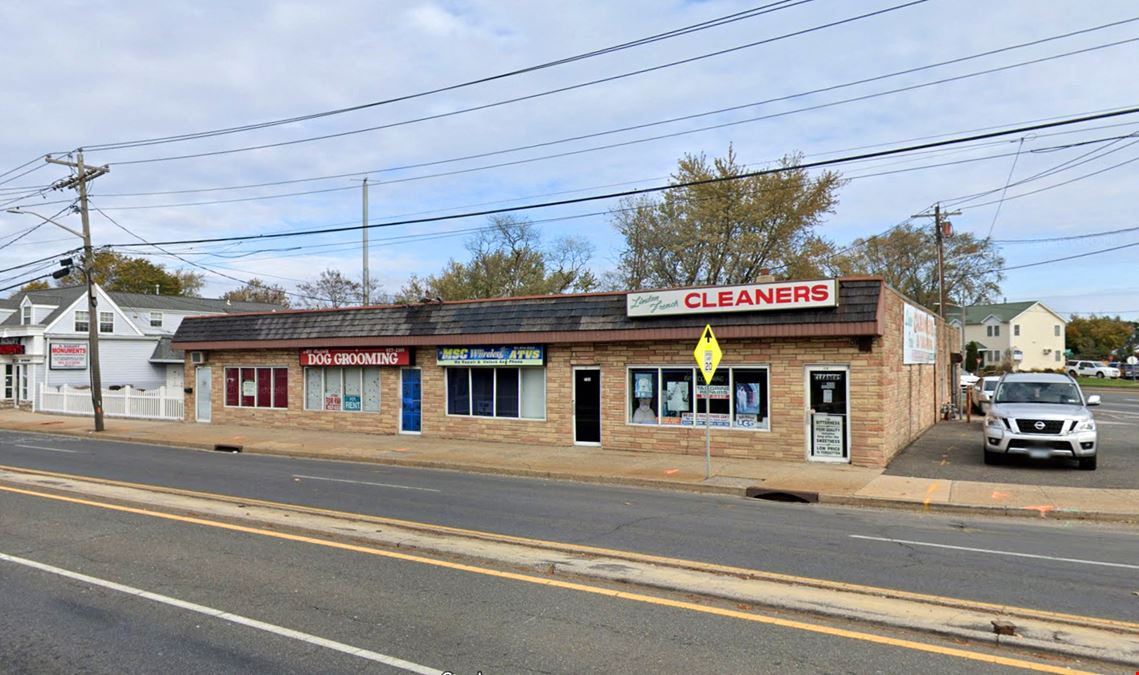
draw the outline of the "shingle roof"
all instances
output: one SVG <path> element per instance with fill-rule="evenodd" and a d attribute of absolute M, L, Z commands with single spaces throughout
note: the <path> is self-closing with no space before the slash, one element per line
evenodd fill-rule
<path fill-rule="evenodd" d="M 272 311 L 283 309 L 280 305 L 251 302 L 231 302 L 221 299 L 158 295 L 118 292 L 107 292 L 110 297 L 118 307 L 140 310 L 179 311 L 197 313 L 239 313 Z M 85 293 L 85 286 L 70 286 L 22 293 L 3 301 L 0 306 L 17 310 L 25 295 L 29 297 L 33 304 L 55 306 L 54 310 L 38 324 L 48 325 Z M 20 315 L 13 314 L 0 323 L 4 326 L 20 325 Z"/>
<path fill-rule="evenodd" d="M 256 312 L 271 311 L 282 309 L 281 305 L 252 302 L 232 302 L 222 299 L 116 292 L 109 292 L 110 296 L 119 307 L 137 309 L 218 313 Z"/>
<path fill-rule="evenodd" d="M 181 350 L 173 349 L 171 345 L 171 337 L 161 337 L 156 344 L 155 348 L 148 360 L 153 363 L 182 363 L 184 359 L 184 352 Z"/>
<path fill-rule="evenodd" d="M 980 305 L 971 306 L 966 308 L 966 319 L 968 324 L 979 324 L 990 315 L 996 316 L 1001 321 L 1007 323 L 1018 315 L 1037 303 L 1033 301 Z"/>
<path fill-rule="evenodd" d="M 174 344 L 233 342 L 295 341 L 316 344 L 323 340 L 355 338 L 466 336 L 541 333 L 547 341 L 590 341 L 589 332 L 701 328 L 712 318 L 716 326 L 835 325 L 876 322 L 878 304 L 883 285 L 879 279 L 840 280 L 838 307 L 816 309 L 729 313 L 709 315 L 632 318 L 626 317 L 626 293 L 553 296 L 391 306 L 189 318 L 182 322 L 174 337 Z"/>

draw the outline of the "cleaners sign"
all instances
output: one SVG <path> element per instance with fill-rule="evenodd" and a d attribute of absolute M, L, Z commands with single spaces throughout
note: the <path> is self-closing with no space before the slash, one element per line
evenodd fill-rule
<path fill-rule="evenodd" d="M 837 306 L 837 282 L 831 279 L 818 281 L 798 281 L 754 284 L 696 289 L 679 289 L 631 293 L 627 294 L 627 316 L 635 317 L 794 309 L 801 309 Z"/>
<path fill-rule="evenodd" d="M 362 366 L 404 366 L 410 364 L 409 351 L 405 348 L 375 348 L 315 349 L 300 349 L 300 366 L 334 366 L 339 367 Z"/>

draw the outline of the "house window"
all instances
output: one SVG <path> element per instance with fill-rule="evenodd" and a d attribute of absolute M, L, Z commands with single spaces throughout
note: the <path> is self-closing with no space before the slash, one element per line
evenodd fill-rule
<path fill-rule="evenodd" d="M 150 312 L 149 317 L 149 323 L 150 327 L 155 328 L 161 328 L 163 325 L 163 314 L 160 312 Z"/>
<path fill-rule="evenodd" d="M 1061 335 L 1061 326 L 1059 325 L 1054 325 L 1054 336 L 1056 337 L 1060 337 Z"/>
<path fill-rule="evenodd" d="M 446 372 L 446 388 L 447 414 L 452 415 L 524 419 L 545 419 L 545 369 L 540 367 L 447 367 Z"/>
<path fill-rule="evenodd" d="M 89 332 L 89 312 L 86 310 L 76 310 L 74 316 L 74 328 L 75 332 Z"/>
<path fill-rule="evenodd" d="M 768 409 L 768 369 L 764 367 L 720 367 L 709 385 L 704 385 L 695 368 L 677 367 L 637 367 L 629 369 L 628 390 L 628 423 L 667 426 L 691 426 L 704 424 L 704 412 L 697 410 L 699 400 L 707 399 L 710 426 L 750 430 L 765 430 L 770 428 Z"/>
<path fill-rule="evenodd" d="M 1020 328 L 1019 324 L 1013 326 L 1013 332 L 1014 336 L 1020 336 Z"/>
<path fill-rule="evenodd" d="M 993 326 L 989 325 L 990 326 L 986 326 L 986 336 L 988 337 L 992 337 L 993 335 Z"/>
<path fill-rule="evenodd" d="M 32 309 L 31 305 L 24 305 L 21 309 L 21 325 L 28 325 L 32 323 Z"/>
<path fill-rule="evenodd" d="M 98 313 L 99 319 L 99 333 L 114 333 L 114 312 L 101 312 Z"/>
<path fill-rule="evenodd" d="M 279 368 L 269 367 L 245 367 L 241 368 L 225 368 L 225 405 L 229 407 L 288 408 L 288 369 L 283 367 Z"/>
<path fill-rule="evenodd" d="M 1054 353 L 1056 363 L 1061 361 L 1061 354 L 1059 351 L 1055 351 Z"/>
<path fill-rule="evenodd" d="M 305 410 L 356 412 L 380 412 L 380 369 L 376 367 L 309 367 L 304 370 L 305 392 Z"/>

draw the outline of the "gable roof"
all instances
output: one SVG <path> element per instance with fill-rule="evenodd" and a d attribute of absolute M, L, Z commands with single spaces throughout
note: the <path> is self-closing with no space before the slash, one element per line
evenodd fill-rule
<path fill-rule="evenodd" d="M 192 313 L 234 313 L 276 311 L 282 309 L 281 305 L 252 302 L 230 302 L 223 299 L 157 295 L 121 292 L 106 292 L 107 296 L 121 309 L 165 311 L 176 311 Z M 26 296 L 35 305 L 55 306 L 54 310 L 38 324 L 47 326 L 51 324 L 79 298 L 84 295 L 87 287 L 79 285 L 26 292 L 0 301 L 0 307 L 17 310 Z M 0 322 L 0 326 L 20 325 L 20 318 L 17 313 Z"/>
<path fill-rule="evenodd" d="M 195 317 L 184 320 L 174 336 L 174 346 L 183 349 L 206 349 L 399 344 L 473 344 L 503 340 L 531 340 L 545 343 L 625 339 L 633 340 L 686 338 L 709 321 L 710 314 L 631 318 L 626 315 L 626 292 L 607 293 L 428 303 L 330 310 L 288 311 L 278 313 Z M 880 331 L 877 315 L 884 286 L 880 278 L 840 279 L 838 307 L 716 314 L 717 332 L 725 336 L 877 335 Z"/>
<path fill-rule="evenodd" d="M 978 305 L 966 307 L 966 324 L 975 325 L 980 324 L 990 316 L 994 316 L 1002 322 L 1007 323 L 1037 303 L 1036 301 Z"/>

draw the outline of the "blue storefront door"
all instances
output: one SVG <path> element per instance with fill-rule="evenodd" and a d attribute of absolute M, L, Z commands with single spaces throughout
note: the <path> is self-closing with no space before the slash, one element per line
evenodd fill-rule
<path fill-rule="evenodd" d="M 400 432 L 419 433 L 421 429 L 421 371 L 416 368 L 406 368 L 401 370 L 401 401 Z"/>

